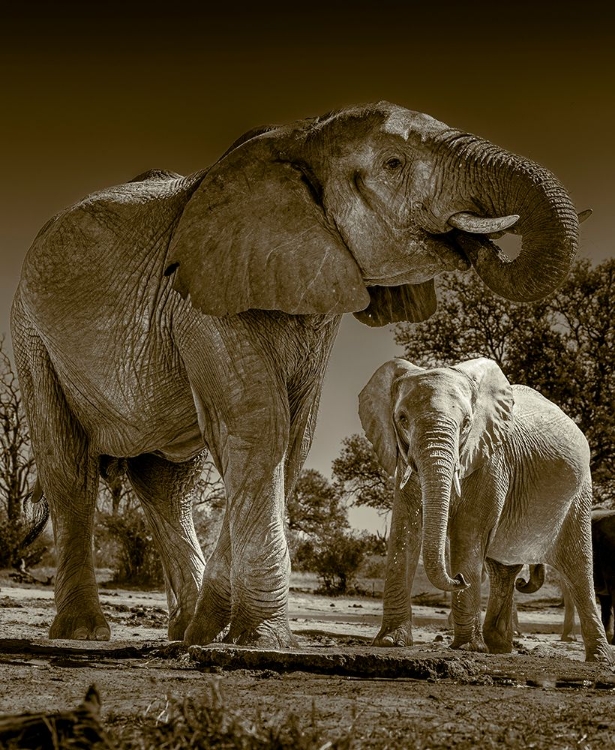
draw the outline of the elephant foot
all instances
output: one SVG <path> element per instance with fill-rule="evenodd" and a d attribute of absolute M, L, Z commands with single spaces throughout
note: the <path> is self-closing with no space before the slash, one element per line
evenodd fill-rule
<path fill-rule="evenodd" d="M 490 641 L 486 644 L 488 653 L 497 654 L 507 654 L 512 652 L 513 648 L 512 642 L 504 641 Z"/>
<path fill-rule="evenodd" d="M 479 653 L 488 653 L 489 649 L 482 638 L 474 638 L 470 640 L 455 638 L 451 644 L 450 648 L 456 650 L 461 650 Z"/>
<path fill-rule="evenodd" d="M 383 625 L 377 635 L 372 642 L 372 646 L 385 647 L 409 647 L 413 645 L 412 628 L 411 623 L 407 622 L 395 627 Z"/>
<path fill-rule="evenodd" d="M 50 628 L 49 635 L 50 639 L 88 640 L 99 641 L 110 641 L 111 633 L 110 628 L 101 610 L 88 613 L 80 610 L 71 612 L 64 611 L 57 614 Z"/>
<path fill-rule="evenodd" d="M 267 649 L 286 649 L 294 647 L 297 645 L 296 641 L 289 627 L 288 621 L 273 623 L 264 623 L 256 627 L 249 627 L 243 628 L 232 624 L 228 634 L 224 639 L 224 643 L 231 643 L 236 645 Z"/>
<path fill-rule="evenodd" d="M 195 615 L 190 622 L 183 635 L 183 641 L 188 645 L 207 645 L 219 640 L 219 637 L 229 623 L 220 619 L 200 616 Z"/>
<path fill-rule="evenodd" d="M 562 634 L 561 638 L 559 639 L 563 642 L 575 642 L 577 639 L 576 635 L 572 634 Z"/>
<path fill-rule="evenodd" d="M 170 616 L 168 628 L 168 639 L 172 641 L 179 641 L 184 640 L 184 636 L 191 622 L 193 616 L 192 612 L 187 613 L 180 611 Z"/>
<path fill-rule="evenodd" d="M 483 633 L 485 643 L 489 653 L 498 654 L 502 654 L 511 653 L 513 649 L 513 637 L 507 637 L 498 632 L 487 631 Z"/>
<path fill-rule="evenodd" d="M 586 649 L 586 662 L 596 662 L 611 665 L 615 665 L 615 654 L 612 648 L 610 648 L 608 644 L 598 644 L 597 646 L 591 649 Z"/>

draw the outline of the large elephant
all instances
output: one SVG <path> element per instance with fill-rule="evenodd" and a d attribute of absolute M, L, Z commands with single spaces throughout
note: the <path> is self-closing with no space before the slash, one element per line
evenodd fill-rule
<path fill-rule="evenodd" d="M 155 171 L 92 195 L 52 218 L 38 234 L 26 258 L 12 313 L 13 341 L 40 481 L 49 502 L 57 545 L 56 614 L 50 633 L 53 638 L 109 639 L 110 632 L 99 605 L 92 561 L 93 516 L 101 456 L 127 458 L 128 476 L 152 525 L 164 564 L 170 613 L 169 637 L 205 644 L 225 633 L 230 642 L 285 646 L 292 643 L 287 614 L 289 560 L 283 521 L 285 501 L 310 446 L 327 361 L 342 314 L 349 311 L 368 326 L 426 319 L 437 308 L 433 278 L 445 270 L 474 268 L 487 286 L 505 298 L 530 301 L 547 295 L 565 279 L 578 240 L 578 217 L 565 190 L 552 174 L 534 163 L 426 116 L 384 102 L 252 132 L 239 139 L 213 167 L 186 177 Z M 226 484 L 227 511 L 216 549 L 206 567 L 191 522 L 189 496 L 207 447 Z M 512 227 L 524 237 L 521 254 L 508 263 L 489 239 Z"/>
<path fill-rule="evenodd" d="M 453 591 L 454 648 L 503 653 L 512 651 L 512 608 L 514 582 L 524 563 L 532 565 L 551 564 L 567 580 L 579 613 L 587 660 L 609 661 L 611 657 L 593 595 L 592 576 L 591 521 L 592 493 L 588 442 L 573 421 L 556 406 L 533 389 L 509 383 L 495 361 L 481 357 L 449 367 L 422 369 L 401 358 L 386 363 L 377 370 L 359 396 L 360 419 L 384 469 L 396 479 L 386 578 L 383 623 L 375 643 L 406 645 L 411 643 L 411 612 L 409 594 L 421 547 L 426 575 L 437 588 Z M 481 633 L 481 578 L 485 562 L 492 583 L 485 622 Z M 537 589 L 545 569 L 538 567 L 525 591 Z M 445 557 L 447 531 L 450 539 L 450 576 Z"/>

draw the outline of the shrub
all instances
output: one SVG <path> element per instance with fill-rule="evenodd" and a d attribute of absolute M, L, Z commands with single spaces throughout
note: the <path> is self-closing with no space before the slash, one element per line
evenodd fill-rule
<path fill-rule="evenodd" d="M 11 521 L 3 513 L 0 517 L 0 568 L 17 567 L 22 559 L 27 569 L 39 564 L 49 549 L 44 538 L 38 538 L 31 544 L 27 546 L 23 543 L 30 530 L 30 526 L 23 518 Z"/>
<path fill-rule="evenodd" d="M 110 562 L 114 572 L 112 579 L 113 583 L 128 583 L 141 586 L 152 586 L 162 584 L 164 580 L 160 557 L 154 545 L 153 538 L 140 507 L 126 504 L 120 513 L 114 514 L 99 511 L 98 518 L 102 541 L 107 542 L 116 555 Z"/>
<path fill-rule="evenodd" d="M 343 594 L 348 592 L 354 583 L 358 572 L 364 560 L 366 549 L 366 542 L 364 538 L 340 530 L 330 532 L 317 539 L 309 540 L 299 545 L 296 551 L 296 555 L 299 565 L 297 569 L 315 572 L 322 583 L 322 592 L 329 594 Z"/>

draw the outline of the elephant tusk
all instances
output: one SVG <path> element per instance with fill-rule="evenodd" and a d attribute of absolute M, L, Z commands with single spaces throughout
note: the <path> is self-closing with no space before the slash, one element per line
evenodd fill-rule
<path fill-rule="evenodd" d="M 579 224 L 584 222 L 585 221 L 593 214 L 593 210 L 591 209 L 587 209 L 583 211 L 582 211 L 578 214 L 578 218 Z"/>
<path fill-rule="evenodd" d="M 455 490 L 458 496 L 461 497 L 461 486 L 459 468 L 457 468 L 454 473 L 453 476 L 453 481 Z"/>
<path fill-rule="evenodd" d="M 400 485 L 400 489 L 403 489 L 409 480 L 412 474 L 412 468 L 408 465 L 407 465 L 401 480 Z"/>
<path fill-rule="evenodd" d="M 467 212 L 460 212 L 449 217 L 448 222 L 449 225 L 462 231 L 474 234 L 491 234 L 504 231 L 516 224 L 520 217 L 515 214 L 502 217 L 483 217 Z"/>

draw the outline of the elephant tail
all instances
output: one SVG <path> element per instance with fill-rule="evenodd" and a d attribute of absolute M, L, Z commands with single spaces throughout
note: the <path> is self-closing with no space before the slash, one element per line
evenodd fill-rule
<path fill-rule="evenodd" d="M 40 535 L 44 529 L 49 518 L 49 505 L 38 480 L 37 479 L 34 489 L 24 500 L 24 507 L 28 506 L 32 516 L 32 521 L 27 531 L 26 535 L 19 545 L 20 548 L 24 549 L 30 546 Z"/>
<path fill-rule="evenodd" d="M 540 589 L 544 583 L 545 579 L 545 565 L 543 564 L 529 565 L 529 580 L 527 581 L 522 578 L 518 578 L 515 585 L 517 590 L 525 594 L 529 594 L 534 593 Z"/>

